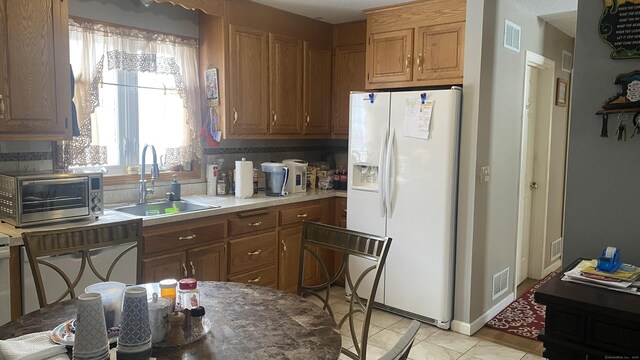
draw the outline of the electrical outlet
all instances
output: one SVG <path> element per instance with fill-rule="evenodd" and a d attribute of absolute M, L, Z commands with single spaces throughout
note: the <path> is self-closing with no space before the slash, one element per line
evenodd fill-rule
<path fill-rule="evenodd" d="M 489 181 L 490 175 L 490 170 L 489 166 L 481 166 L 479 175 L 479 179 L 480 183 L 486 183 Z"/>

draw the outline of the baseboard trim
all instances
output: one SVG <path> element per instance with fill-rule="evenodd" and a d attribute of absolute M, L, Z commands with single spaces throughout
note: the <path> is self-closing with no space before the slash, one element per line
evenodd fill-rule
<path fill-rule="evenodd" d="M 474 321 L 472 323 L 468 323 L 457 320 L 453 320 L 451 323 L 451 330 L 468 336 L 472 335 L 483 327 L 484 325 L 515 300 L 515 293 L 513 292 L 506 297 Z"/>
<path fill-rule="evenodd" d="M 561 257 L 553 263 L 548 267 L 543 270 L 542 278 L 546 277 L 548 275 L 553 271 L 561 267 L 562 265 L 562 257 Z"/>

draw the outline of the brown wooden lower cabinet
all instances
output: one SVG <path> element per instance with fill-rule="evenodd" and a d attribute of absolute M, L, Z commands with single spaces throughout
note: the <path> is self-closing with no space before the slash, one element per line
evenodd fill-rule
<path fill-rule="evenodd" d="M 227 264 L 226 243 L 219 243 L 217 244 L 198 248 L 187 251 L 187 267 L 190 272 L 190 275 L 198 280 L 205 281 L 224 281 L 227 277 Z"/>
<path fill-rule="evenodd" d="M 153 282 L 157 282 L 163 279 L 179 279 L 184 277 L 183 266 L 186 262 L 186 253 L 183 251 L 174 253 L 148 258 L 142 259 L 143 282 L 146 283 Z"/>
<path fill-rule="evenodd" d="M 274 263 L 274 265 L 264 268 L 253 271 L 240 275 L 230 277 L 229 280 L 233 282 L 239 282 L 275 288 L 277 288 L 277 268 Z"/>
<path fill-rule="evenodd" d="M 278 288 L 281 290 L 296 294 L 298 281 L 301 237 L 302 226 L 297 226 L 295 227 L 279 231 L 279 252 L 278 275 Z"/>

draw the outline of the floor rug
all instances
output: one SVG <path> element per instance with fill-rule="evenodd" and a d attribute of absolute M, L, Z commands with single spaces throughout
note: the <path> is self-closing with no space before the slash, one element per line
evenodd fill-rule
<path fill-rule="evenodd" d="M 534 291 L 557 273 L 552 272 L 521 296 L 514 301 L 486 324 L 486 326 L 508 333 L 528 338 L 537 340 L 537 336 L 544 327 L 545 319 L 545 305 L 537 304 L 534 300 Z"/>

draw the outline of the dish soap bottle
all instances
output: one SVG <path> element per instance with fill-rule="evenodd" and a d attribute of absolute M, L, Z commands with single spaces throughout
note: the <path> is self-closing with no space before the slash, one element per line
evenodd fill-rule
<path fill-rule="evenodd" d="M 168 192 L 169 194 L 169 200 L 172 201 L 179 201 L 181 197 L 181 185 L 177 180 L 177 175 L 175 174 L 174 173 L 172 182 L 170 183 Z"/>

